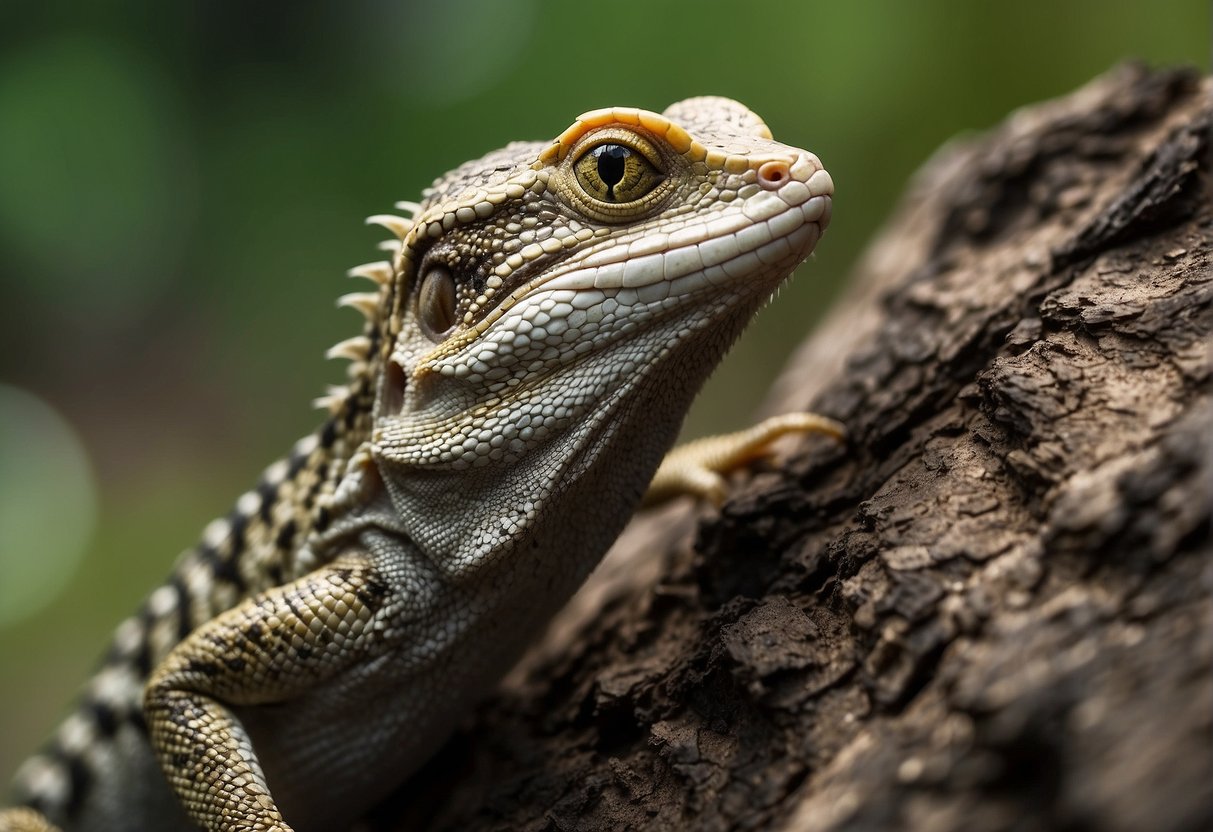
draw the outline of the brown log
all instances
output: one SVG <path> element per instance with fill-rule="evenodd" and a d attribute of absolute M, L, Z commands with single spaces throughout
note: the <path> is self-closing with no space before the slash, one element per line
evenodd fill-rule
<path fill-rule="evenodd" d="M 944 147 L 917 177 L 896 216 L 857 268 L 847 297 L 798 354 L 775 390 L 771 411 L 811 408 L 849 425 L 849 448 L 810 438 L 759 472 L 740 478 L 720 512 L 683 503 L 638 520 L 550 633 L 460 735 L 380 813 L 375 828 L 510 830 L 733 829 L 844 830 L 1180 830 L 1213 828 L 1213 642 L 1210 487 L 1213 482 L 1213 190 L 1210 173 L 1211 81 L 1194 73 L 1125 66 L 1063 99 L 1019 111 L 990 134 Z"/>

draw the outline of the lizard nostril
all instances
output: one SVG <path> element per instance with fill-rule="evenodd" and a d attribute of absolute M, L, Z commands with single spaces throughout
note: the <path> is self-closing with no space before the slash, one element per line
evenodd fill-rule
<path fill-rule="evenodd" d="M 757 172 L 758 182 L 765 190 L 776 190 L 791 179 L 789 163 L 782 161 L 768 161 L 760 166 Z"/>

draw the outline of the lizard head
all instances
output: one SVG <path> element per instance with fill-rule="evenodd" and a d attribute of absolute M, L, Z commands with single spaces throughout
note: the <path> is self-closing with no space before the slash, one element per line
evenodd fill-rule
<path fill-rule="evenodd" d="M 636 392 L 657 386 L 693 388 L 667 413 L 651 413 L 652 419 L 672 423 L 671 438 L 693 393 L 753 313 L 811 252 L 830 219 L 833 184 L 814 154 L 776 142 L 763 122 L 741 104 L 722 98 L 695 98 L 675 104 L 661 114 L 623 107 L 586 112 L 550 143 L 514 143 L 435 181 L 409 223 L 401 222 L 403 241 L 381 302 L 377 385 L 372 443 L 375 460 L 390 467 L 458 470 L 511 462 L 599 413 L 604 403 L 624 404 Z"/>

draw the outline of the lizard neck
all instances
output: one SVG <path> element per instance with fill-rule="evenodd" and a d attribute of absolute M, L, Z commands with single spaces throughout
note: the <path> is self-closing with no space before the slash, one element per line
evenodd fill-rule
<path fill-rule="evenodd" d="M 484 586 L 502 586 L 497 569 L 542 576 L 543 587 L 531 587 L 513 578 L 507 583 L 525 594 L 537 589 L 557 595 L 557 606 L 580 585 L 635 511 L 657 466 L 677 435 L 689 402 L 762 300 L 758 298 L 689 338 L 693 341 L 622 377 L 612 393 L 592 403 L 572 424 L 518 458 L 501 463 L 457 470 L 436 466 L 404 465 L 382 458 L 376 460 L 387 497 L 379 503 L 377 523 L 400 534 L 453 580 Z M 593 377 L 601 368 L 590 364 L 571 371 Z M 555 377 L 550 387 L 569 391 L 576 387 Z M 618 366 L 619 361 L 605 354 L 601 367 Z M 670 321 L 671 328 L 684 326 L 684 322 Z"/>

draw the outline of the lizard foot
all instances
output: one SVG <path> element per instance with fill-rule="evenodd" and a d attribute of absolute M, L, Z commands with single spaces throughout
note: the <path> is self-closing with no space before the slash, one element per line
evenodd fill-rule
<path fill-rule="evenodd" d="M 815 414 L 796 412 L 769 418 L 745 430 L 698 439 L 675 448 L 666 455 L 652 481 L 642 503 L 645 507 L 659 504 L 682 494 L 690 494 L 720 506 L 726 494 L 725 475 L 741 468 L 749 462 L 769 452 L 771 444 L 780 437 L 792 433 L 821 433 L 840 441 L 844 441 L 846 434 L 844 426 L 835 420 Z"/>

